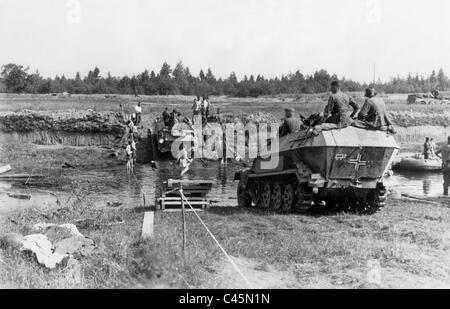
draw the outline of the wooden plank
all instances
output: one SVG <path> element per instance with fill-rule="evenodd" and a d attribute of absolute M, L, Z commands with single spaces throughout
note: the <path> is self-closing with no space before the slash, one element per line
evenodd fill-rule
<path fill-rule="evenodd" d="M 197 194 L 201 194 L 202 196 L 208 194 L 208 192 L 200 190 L 195 190 L 197 191 L 189 191 L 185 194 L 183 194 L 187 197 Z M 179 194 L 169 193 L 167 194 L 166 195 L 166 196 L 173 197 L 179 197 Z"/>
<path fill-rule="evenodd" d="M 166 182 L 169 184 L 180 184 L 184 186 L 186 184 L 214 184 L 214 181 L 210 180 L 190 180 L 174 179 L 170 179 Z"/>
<path fill-rule="evenodd" d="M 439 205 L 441 205 L 441 203 L 437 201 L 433 200 L 435 201 L 429 199 L 425 197 L 416 196 L 404 193 L 402 193 L 401 196 L 408 199 L 418 201 L 428 204 Z"/>
<path fill-rule="evenodd" d="M 180 205 L 181 208 L 181 202 L 179 201 L 166 201 L 165 204 L 165 206 L 169 206 Z M 196 202 L 188 202 L 193 206 L 203 205 L 207 205 L 210 203 L 206 201 L 198 201 Z"/>
<path fill-rule="evenodd" d="M 45 176 L 43 175 L 38 175 L 20 174 L 9 174 L 7 175 L 0 175 L 0 179 L 38 179 L 45 178 Z"/>
<path fill-rule="evenodd" d="M 178 201 L 181 199 L 178 197 L 166 197 L 162 198 L 158 198 L 158 201 L 165 200 L 165 201 L 169 201 L 174 200 Z M 202 201 L 205 199 L 201 197 L 190 197 L 186 199 L 188 199 L 188 201 Z"/>
<path fill-rule="evenodd" d="M 153 237 L 154 227 L 154 212 L 152 211 L 148 212 L 145 212 L 144 217 L 142 229 L 142 237 L 144 240 L 149 239 Z"/>
<path fill-rule="evenodd" d="M 185 258 L 186 240 L 187 240 L 186 235 L 186 226 L 185 209 L 184 200 L 183 196 L 181 196 L 180 196 L 181 202 L 182 218 L 183 224 L 182 228 L 183 236 L 183 257 Z M 180 190 L 181 195 L 182 195 L 183 192 L 182 187 L 181 185 Z"/>
<path fill-rule="evenodd" d="M 184 195 L 187 196 L 187 194 L 205 194 L 209 193 L 209 189 L 208 191 L 204 190 L 185 190 L 188 192 L 184 192 Z M 169 195 L 174 196 L 178 194 L 174 193 L 169 193 L 166 195 Z"/>
<path fill-rule="evenodd" d="M 207 193 L 211 190 L 198 189 L 197 188 L 190 190 L 186 190 L 186 192 L 183 191 L 183 194 L 190 194 L 190 193 L 195 191 L 199 191 Z M 170 191 L 171 190 L 163 192 L 167 195 L 176 196 L 174 195 L 180 196 L 179 192 L 177 191 Z"/>
<path fill-rule="evenodd" d="M 201 212 L 204 210 L 200 208 L 196 209 L 193 210 L 189 208 L 190 209 L 185 209 L 185 212 Z M 180 212 L 182 211 L 181 207 L 180 209 L 167 209 L 163 211 L 165 212 Z"/>
<path fill-rule="evenodd" d="M 0 174 L 5 173 L 11 170 L 11 166 L 10 165 L 6 165 L 4 166 L 0 166 Z"/>
<path fill-rule="evenodd" d="M 183 187 L 183 189 L 188 188 L 190 187 L 188 186 L 197 185 L 204 186 L 208 187 L 213 185 L 214 183 L 214 181 L 206 180 L 178 180 L 170 179 L 167 181 L 167 185 L 170 189 L 171 188 L 176 185 L 182 185 Z"/>
<path fill-rule="evenodd" d="M 211 186 L 203 186 L 197 185 L 193 185 L 191 186 L 187 186 L 182 189 L 187 190 L 204 190 L 206 191 L 211 189 L 213 187 Z M 172 190 L 168 190 L 165 192 L 170 191 Z M 179 191 L 174 191 L 177 192 Z"/>
<path fill-rule="evenodd" d="M 250 178 L 259 177 L 276 176 L 281 175 L 294 174 L 298 171 L 295 169 L 291 169 L 293 170 L 288 170 L 277 172 L 271 172 L 261 173 L 249 174 L 248 177 Z"/>

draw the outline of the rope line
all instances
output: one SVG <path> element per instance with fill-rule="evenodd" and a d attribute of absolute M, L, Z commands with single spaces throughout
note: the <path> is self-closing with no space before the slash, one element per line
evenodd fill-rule
<path fill-rule="evenodd" d="M 232 265 L 242 278 L 250 289 L 252 286 L 248 280 L 242 272 L 234 261 L 228 254 L 213 234 L 200 217 L 184 195 L 182 191 L 182 189 L 180 189 L 180 193 L 183 198 L 187 203 L 192 210 L 195 215 L 209 234 L 211 237 L 213 239 L 224 254 Z"/>
<path fill-rule="evenodd" d="M 193 288 L 185 279 L 181 274 L 178 274 L 179 276 L 183 281 L 189 288 L 189 289 L 193 289 Z"/>
<path fill-rule="evenodd" d="M 234 261 L 228 254 L 224 248 L 221 245 L 214 235 L 207 226 L 197 213 L 183 193 L 183 189 L 176 189 L 171 191 L 174 191 L 179 190 L 179 192 L 182 197 L 193 211 L 193 212 L 197 218 L 220 249 L 227 258 L 228 260 L 244 281 L 248 287 L 252 289 L 252 286 L 248 280 Z M 144 199 L 144 207 L 145 205 L 145 193 L 135 174 L 133 170 L 130 171 L 133 175 L 143 195 Z M 182 278 L 185 283 L 191 288 L 189 284 Z"/>

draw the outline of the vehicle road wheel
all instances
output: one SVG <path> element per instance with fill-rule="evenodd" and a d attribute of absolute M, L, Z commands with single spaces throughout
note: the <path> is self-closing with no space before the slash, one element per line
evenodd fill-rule
<path fill-rule="evenodd" d="M 264 184 L 262 187 L 261 192 L 261 196 L 259 202 L 260 207 L 268 209 L 270 207 L 271 201 L 271 188 L 269 184 Z"/>
<path fill-rule="evenodd" d="M 279 210 L 282 206 L 282 190 L 280 185 L 276 184 L 272 186 L 271 203 L 271 209 L 275 210 Z"/>
<path fill-rule="evenodd" d="M 291 184 L 287 184 L 283 186 L 282 203 L 282 210 L 286 212 L 288 212 L 291 210 L 294 203 L 294 189 L 292 185 Z"/>
<path fill-rule="evenodd" d="M 386 194 L 387 193 L 385 188 L 382 183 L 378 184 L 376 189 L 373 189 L 368 192 L 364 201 L 358 210 L 361 214 L 365 214 L 368 215 L 373 214 L 378 211 L 385 206 L 386 202 L 387 199 Z"/>
<path fill-rule="evenodd" d="M 295 200 L 295 208 L 300 210 L 305 211 L 311 208 L 312 203 L 312 199 L 311 195 L 307 195 L 306 193 L 305 186 L 301 184 L 297 184 L 294 192 Z"/>
<path fill-rule="evenodd" d="M 251 200 L 246 191 L 244 186 L 240 184 L 238 185 L 237 194 L 238 202 L 238 206 L 241 207 L 247 208 L 251 206 Z"/>
<path fill-rule="evenodd" d="M 261 197 L 261 191 L 260 187 L 261 187 L 259 183 L 253 183 L 251 187 L 251 196 L 253 204 L 257 206 L 259 204 Z"/>

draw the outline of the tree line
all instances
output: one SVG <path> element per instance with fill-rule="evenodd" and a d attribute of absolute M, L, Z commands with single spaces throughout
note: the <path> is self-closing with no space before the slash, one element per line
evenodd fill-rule
<path fill-rule="evenodd" d="M 378 92 L 395 93 L 429 92 L 435 89 L 442 91 L 450 89 L 450 81 L 441 68 L 438 72 L 434 71 L 428 76 L 410 75 L 406 77 L 396 77 L 386 82 L 379 81 L 373 84 L 362 83 L 331 75 L 325 70 L 321 70 L 306 76 L 299 71 L 278 77 L 268 79 L 261 75 L 245 75 L 240 81 L 234 72 L 227 78 L 216 78 L 211 69 L 201 70 L 198 75 L 194 75 L 182 62 L 178 62 L 174 69 L 165 61 L 158 72 L 146 70 L 139 74 L 131 76 L 112 76 L 109 72 L 103 77 L 98 67 L 90 71 L 83 78 L 78 72 L 74 78 L 67 78 L 63 75 L 52 78 L 43 78 L 38 71 L 30 73 L 29 68 L 16 64 L 9 64 L 1 66 L 0 92 L 15 93 L 31 93 L 38 94 L 61 93 L 65 92 L 73 94 L 123 94 L 146 95 L 172 95 L 176 94 L 187 95 L 223 95 L 237 97 L 256 97 L 266 95 L 289 94 L 306 94 L 327 92 L 331 81 L 340 80 L 344 91 L 362 91 L 369 86 L 375 86 Z"/>

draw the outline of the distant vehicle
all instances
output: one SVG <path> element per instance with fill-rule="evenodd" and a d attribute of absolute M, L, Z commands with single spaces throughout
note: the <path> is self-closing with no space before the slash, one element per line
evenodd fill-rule
<path fill-rule="evenodd" d="M 407 104 L 421 104 L 425 105 L 442 104 L 449 104 L 450 102 L 447 98 L 444 98 L 437 93 L 438 94 L 426 93 L 419 93 L 415 94 L 409 94 L 407 98 Z"/>
<path fill-rule="evenodd" d="M 279 154 L 271 152 L 271 156 L 279 156 L 279 162 L 276 167 L 269 169 L 263 169 L 262 164 L 268 159 L 258 158 L 254 160 L 252 168 L 241 170 L 235 174 L 235 180 L 239 180 L 237 194 L 239 207 L 249 207 L 253 205 L 260 208 L 288 212 L 292 210 L 307 210 L 317 207 L 340 207 L 351 208 L 361 213 L 372 213 L 385 206 L 386 198 L 386 189 L 383 184 L 383 176 L 388 170 L 395 155 L 399 148 L 393 136 L 386 132 L 358 128 L 350 126 L 346 128 L 323 131 L 316 135 L 302 131 L 280 138 Z"/>

